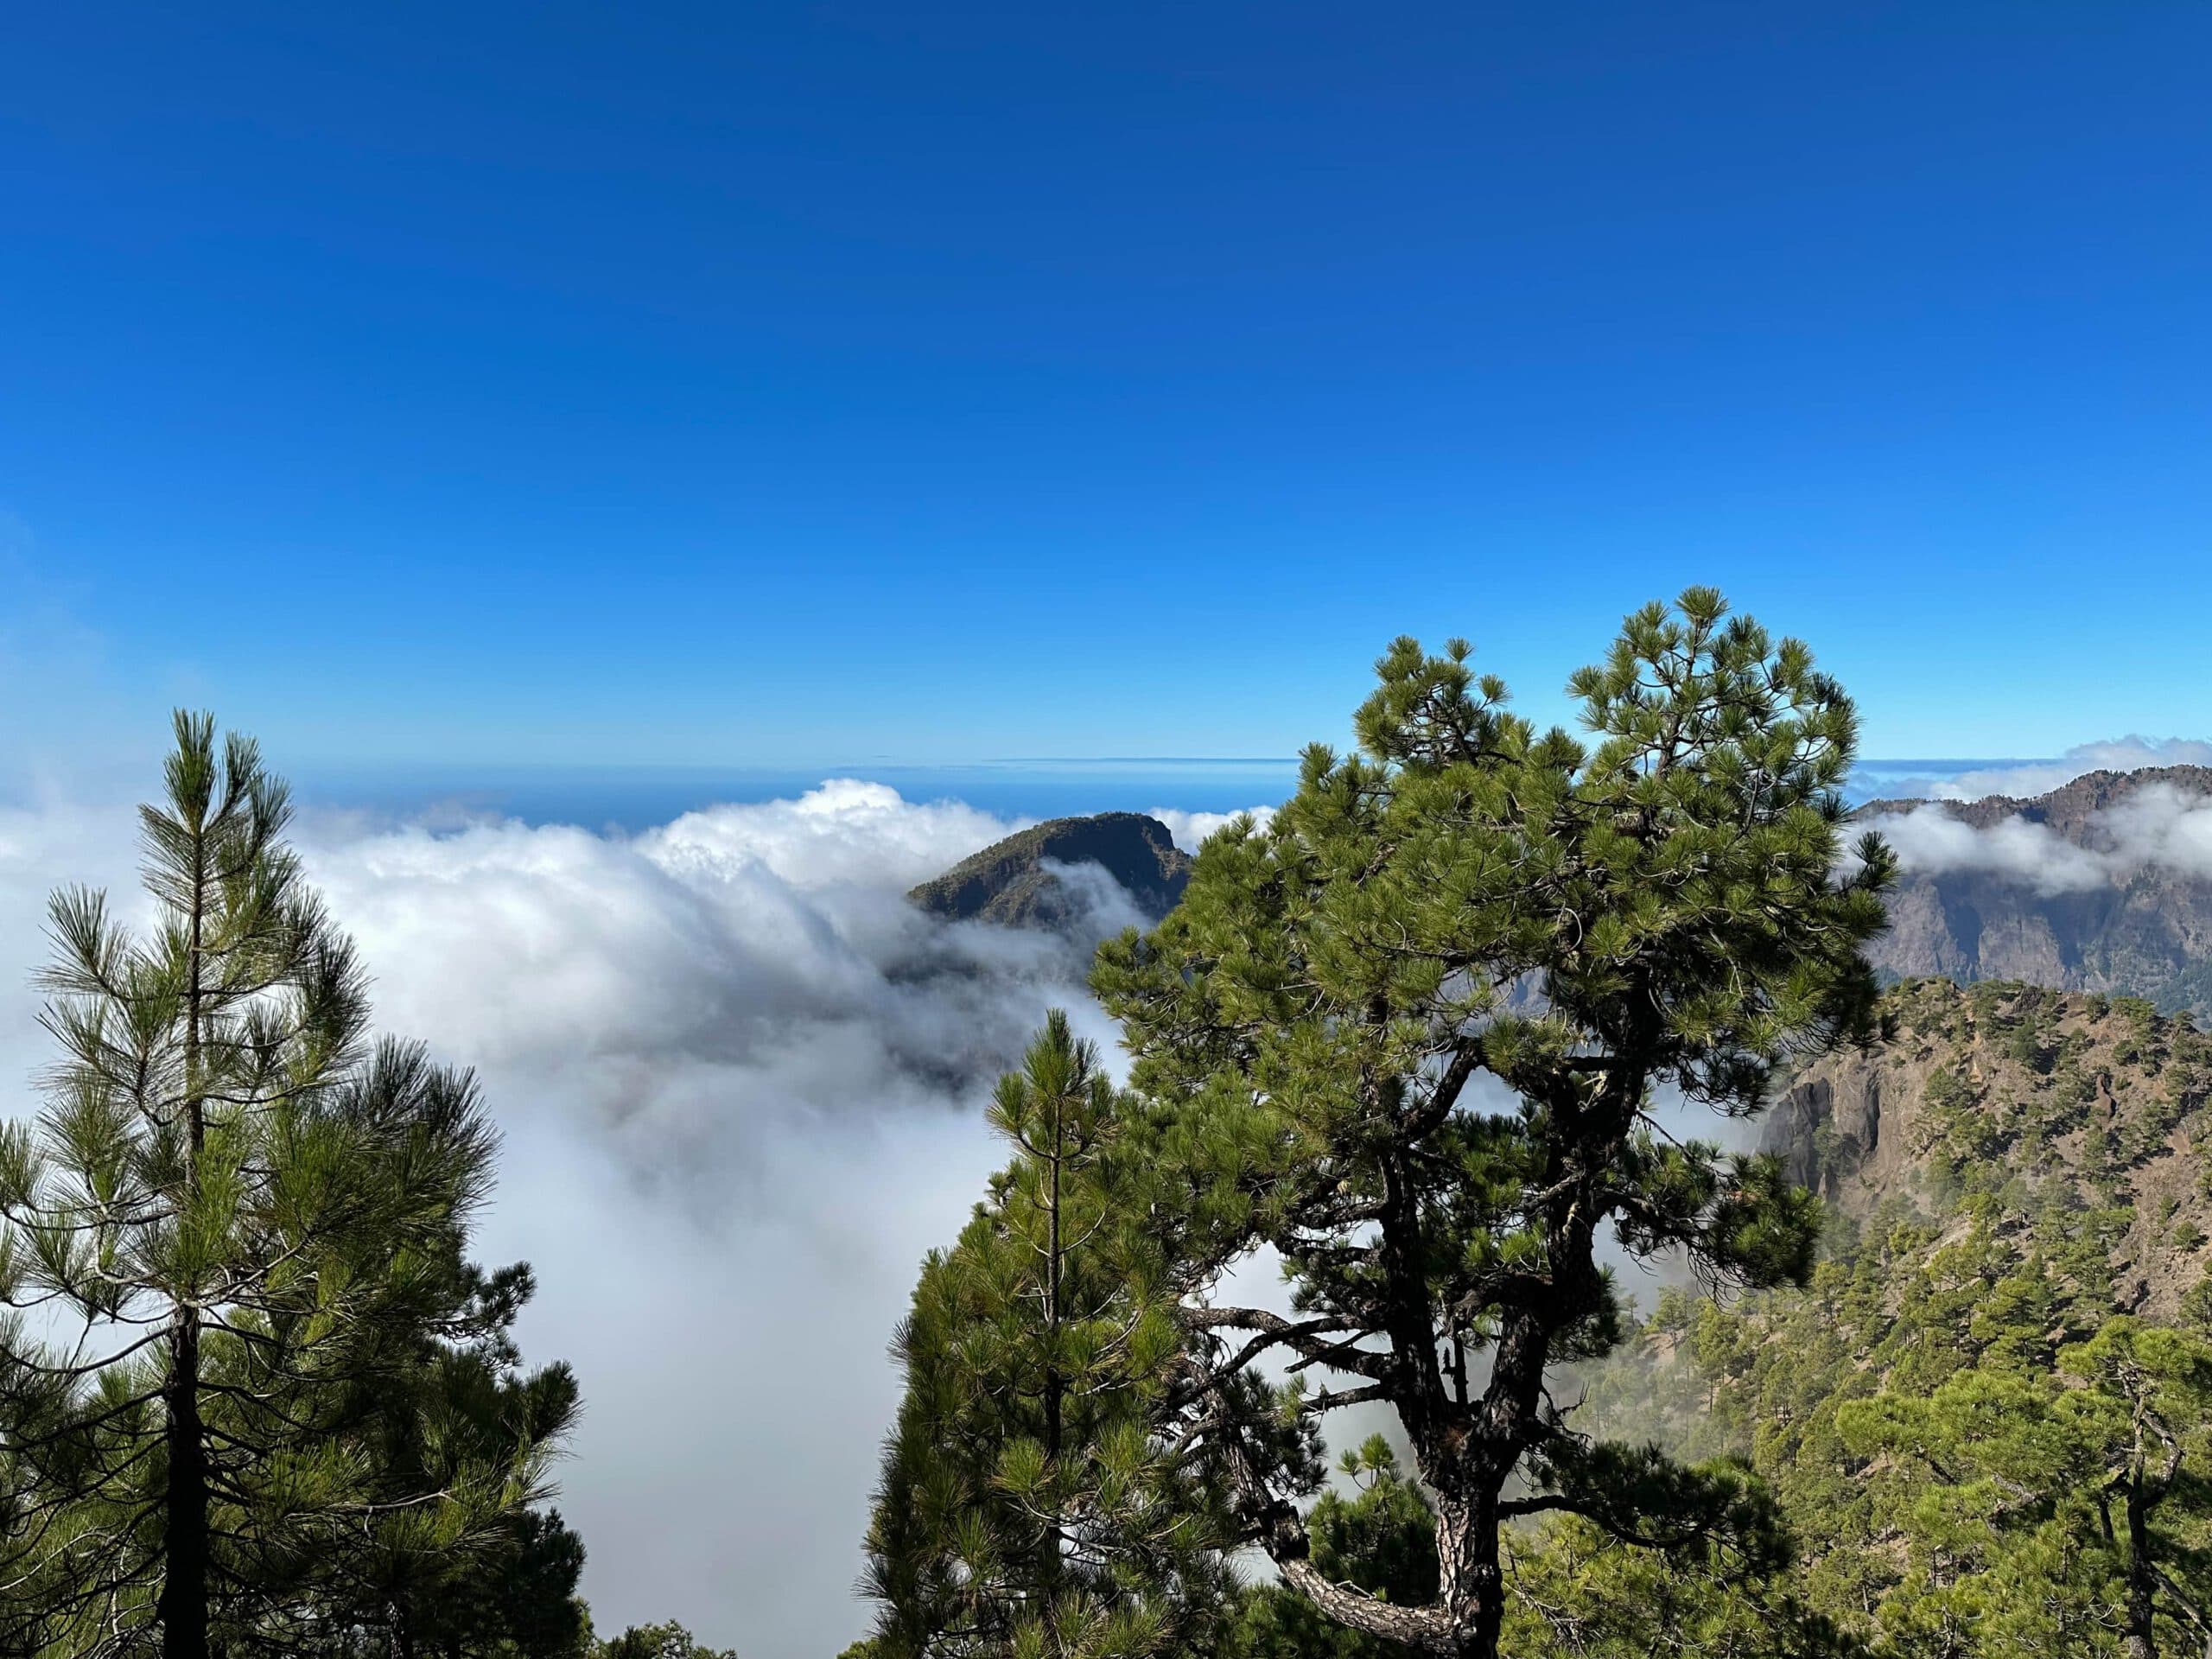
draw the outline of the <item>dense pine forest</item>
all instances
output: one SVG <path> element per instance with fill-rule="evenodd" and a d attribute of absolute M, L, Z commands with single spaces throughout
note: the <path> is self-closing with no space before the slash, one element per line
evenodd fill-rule
<path fill-rule="evenodd" d="M 905 1380 L 865 1540 L 845 1541 L 874 1628 L 845 1659 L 1263 1659 L 1971 1656 L 2212 1651 L 2212 1037 L 2142 997 L 1877 974 L 1896 860 L 1845 806 L 1856 713 L 1811 655 L 1696 589 L 1631 615 L 1609 651 L 1570 678 L 1580 731 L 1535 728 L 1460 645 L 1390 647 L 1346 752 L 1309 750 L 1293 798 L 1212 835 L 1192 865 L 1155 836 L 1160 922 L 1103 944 L 1091 982 L 1126 1050 L 1105 1053 L 1055 1012 L 981 1109 L 1004 1151 L 967 1224 L 926 1260 L 891 1350 Z M 285 842 L 291 803 L 251 742 L 181 715 L 159 797 L 142 811 L 143 901 L 65 888 L 50 905 L 43 1097 L 0 1135 L 0 1652 L 181 1659 L 719 1659 L 675 1624 L 597 1632 L 578 1590 L 588 1547 L 555 1509 L 558 1462 L 583 1399 L 566 1366 L 525 1359 L 515 1334 L 531 1269 L 476 1260 L 474 1228 L 495 1185 L 497 1140 L 474 1077 L 377 1027 L 361 963 Z M 995 918 L 982 854 L 939 887 L 991 925 L 1056 914 L 1050 865 L 1001 858 L 1023 900 Z"/>

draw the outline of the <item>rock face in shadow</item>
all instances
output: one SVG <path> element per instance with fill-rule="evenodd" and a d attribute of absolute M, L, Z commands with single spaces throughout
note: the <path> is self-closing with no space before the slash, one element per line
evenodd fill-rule
<path fill-rule="evenodd" d="M 1879 1230 L 1885 1211 L 1955 1217 L 1976 1193 L 2003 1198 L 2005 1211 L 2062 1217 L 2068 1230 L 2092 1230 L 2110 1264 L 2115 1306 L 2168 1318 L 2212 1265 L 2212 1185 L 2206 1178 L 2212 1142 L 2212 1038 L 2138 998 L 2066 993 L 1993 981 L 1966 988 L 1933 978 L 1904 982 L 1886 995 L 1895 1034 L 1872 1052 L 1848 1052 L 1815 1061 L 1791 1078 L 1763 1121 L 1762 1145 L 1841 1217 Z"/>
<path fill-rule="evenodd" d="M 1087 910 L 1084 899 L 1055 867 L 1096 866 L 1123 889 L 1144 918 L 1156 923 L 1175 906 L 1187 883 L 1193 860 L 1176 847 L 1166 825 L 1146 815 L 1125 811 L 1052 820 L 1032 827 L 980 851 L 907 894 L 911 903 L 950 919 L 976 919 L 1011 926 L 1060 928 L 1079 922 Z"/>
<path fill-rule="evenodd" d="M 1970 803 L 1878 801 L 1859 810 L 1858 821 L 1910 811 L 1938 811 L 1983 832 L 2015 818 L 2111 861 L 2111 879 L 2072 890 L 2046 892 L 2019 874 L 1966 869 L 1904 874 L 1890 898 L 1891 930 L 1869 947 L 1868 955 L 1885 977 L 1900 980 L 1938 975 L 1965 984 L 1986 980 L 2020 981 L 2063 989 L 2141 995 L 2168 1012 L 2186 1011 L 2212 1020 L 2212 880 L 2156 862 L 2132 861 L 2122 855 L 2121 836 L 2130 804 L 2157 791 L 2181 798 L 2212 798 L 2212 767 L 2177 766 L 2121 772 L 2093 772 L 2041 797 L 1993 797 Z"/>

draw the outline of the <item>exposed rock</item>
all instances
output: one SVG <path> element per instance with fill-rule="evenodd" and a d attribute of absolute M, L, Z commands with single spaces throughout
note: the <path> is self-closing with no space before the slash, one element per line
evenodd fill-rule
<path fill-rule="evenodd" d="M 2082 890 L 2044 893 L 2018 876 L 1986 871 L 1906 874 L 1891 898 L 1891 930 L 1868 948 L 1878 970 L 1895 980 L 1939 975 L 1956 981 L 2016 980 L 2061 988 L 2142 995 L 2168 1011 L 2187 1010 L 2212 1020 L 2212 880 L 2164 867 L 2116 861 L 2113 879 Z M 2185 796 L 2212 797 L 2212 767 L 2176 766 L 2122 772 L 2093 772 L 2041 797 L 1993 797 L 1967 804 L 1878 800 L 1859 810 L 1859 820 L 1915 810 L 1935 810 L 1984 831 L 2012 817 L 2041 826 L 2075 846 L 2107 854 L 2116 846 L 2111 823 L 2101 816 L 2148 790 L 2168 789 Z"/>
<path fill-rule="evenodd" d="M 1763 1141 L 1794 1176 L 1845 1217 L 1864 1223 L 1893 1202 L 1929 1214 L 1950 1214 L 1967 1194 L 2010 1190 L 2018 1210 L 2050 1205 L 2112 1217 L 2113 1294 L 2165 1318 L 2212 1263 L 2212 1196 L 2206 1180 L 2212 1135 L 2212 1040 L 2185 1020 L 2162 1016 L 2143 998 L 2061 994 L 2037 987 L 1988 982 L 1967 989 L 1939 979 L 1905 982 L 1889 994 L 1896 1035 L 1873 1052 L 1829 1056 L 1799 1072 L 1765 1117 Z"/>
<path fill-rule="evenodd" d="M 1019 832 L 965 859 L 940 876 L 912 890 L 908 899 L 925 909 L 952 919 L 977 919 L 1013 926 L 1062 927 L 1082 919 L 1083 903 L 1052 866 L 1096 865 L 1119 884 L 1145 918 L 1156 923 L 1175 906 L 1187 882 L 1193 860 L 1176 847 L 1166 825 L 1147 816 L 1127 811 L 1051 820 Z"/>

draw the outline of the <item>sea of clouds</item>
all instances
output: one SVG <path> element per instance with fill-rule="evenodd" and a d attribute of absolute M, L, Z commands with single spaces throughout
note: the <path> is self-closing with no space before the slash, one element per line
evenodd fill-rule
<path fill-rule="evenodd" d="M 981 1123 L 982 1100 L 1049 1007 L 1063 1006 L 1111 1055 L 1114 1033 L 1084 986 L 1091 944 L 1138 918 L 1126 894 L 1095 869 L 1067 871 L 1083 920 L 1064 934 L 944 922 L 906 904 L 904 892 L 1025 822 L 951 801 L 912 801 L 882 784 L 837 779 L 786 799 L 705 808 L 635 834 L 429 811 L 410 818 L 306 810 L 295 830 L 310 871 L 374 975 L 379 1025 L 477 1070 L 504 1137 L 500 1189 L 480 1235 L 486 1261 L 531 1260 L 543 1287 L 521 1332 L 530 1357 L 573 1363 L 587 1401 L 561 1503 L 592 1551 L 585 1584 L 603 1627 L 673 1617 L 753 1659 L 833 1654 L 866 1620 L 851 1592 L 878 1449 L 899 1383 L 884 1350 L 924 1252 L 953 1236 L 1001 1155 Z M 24 1109 L 45 1051 L 31 988 L 46 893 L 67 880 L 107 886 L 130 914 L 136 850 L 130 805 L 50 793 L 0 810 L 0 1075 Z M 1878 823 L 1914 870 L 1980 869 L 2063 893 L 2155 862 L 2212 876 L 2212 802 L 2153 788 L 2111 812 L 2088 849 L 2017 820 L 1977 831 L 1929 807 L 1889 815 Z M 2028 768 L 1959 772 L 1921 791 L 1939 799 L 2037 792 L 2088 770 L 2212 760 L 2212 745 L 2119 740 Z M 1159 810 L 1179 844 L 1194 849 L 1228 814 Z"/>
<path fill-rule="evenodd" d="M 365 957 L 380 1025 L 476 1070 L 504 1138 L 500 1185 L 480 1245 L 487 1261 L 531 1260 L 542 1288 L 521 1329 L 527 1355 L 574 1363 L 587 1402 L 560 1503 L 592 1553 L 585 1585 L 602 1627 L 672 1617 L 755 1659 L 836 1652 L 867 1617 L 851 1592 L 879 1446 L 899 1382 L 884 1350 L 924 1252 L 953 1236 L 1001 1154 L 981 1124 L 983 1099 L 1051 1006 L 1064 1007 L 1111 1055 L 1114 1034 L 1084 985 L 1094 942 L 1141 919 L 1126 893 L 1094 866 L 1065 871 L 1081 920 L 1057 934 L 943 921 L 906 903 L 905 891 L 1022 824 L 956 802 L 916 803 L 880 784 L 836 779 L 791 799 L 709 807 L 636 835 L 435 813 L 411 821 L 305 811 L 294 835 L 313 878 Z M 64 881 L 107 887 L 126 916 L 137 913 L 133 813 L 54 797 L 0 811 L 0 1072 L 26 1108 L 44 1052 L 29 978 L 39 958 L 45 893 Z M 1178 841 L 1191 848 L 1229 815 L 1162 810 Z"/>

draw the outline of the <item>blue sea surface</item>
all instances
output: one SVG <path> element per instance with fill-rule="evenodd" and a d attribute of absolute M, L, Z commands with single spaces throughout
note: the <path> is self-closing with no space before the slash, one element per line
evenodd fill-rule
<path fill-rule="evenodd" d="M 1294 760 L 1134 760 L 1015 761 L 931 767 L 867 762 L 776 769 L 595 766 L 307 771 L 296 778 L 299 798 L 309 806 L 435 821 L 493 817 L 635 832 L 713 804 L 796 798 L 830 779 L 851 778 L 887 785 L 912 802 L 957 800 L 1002 817 L 1040 818 L 1105 811 L 1160 809 L 1226 812 L 1280 802 L 1295 788 L 1297 764 Z"/>
<path fill-rule="evenodd" d="M 315 807 L 437 821 L 493 817 L 633 833 L 713 804 L 796 798 L 830 779 L 853 778 L 887 785 L 910 802 L 959 801 L 1002 817 L 1043 818 L 1118 810 L 1224 812 L 1281 802 L 1296 787 L 1297 761 L 1292 758 L 1134 758 L 1096 760 L 1018 760 L 940 767 L 862 761 L 780 768 L 536 766 L 308 770 L 296 779 L 301 799 Z M 1854 772 L 1845 792 L 1853 804 L 1885 796 L 1925 794 L 1940 780 L 1965 772 L 2037 763 L 2012 758 L 1929 758 L 1865 760 Z"/>

